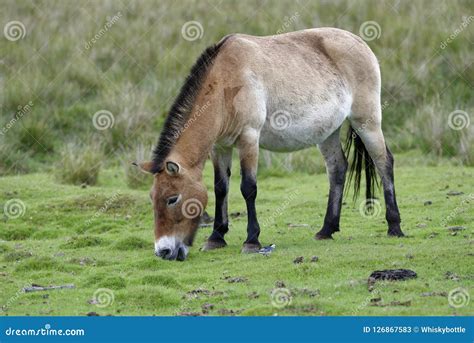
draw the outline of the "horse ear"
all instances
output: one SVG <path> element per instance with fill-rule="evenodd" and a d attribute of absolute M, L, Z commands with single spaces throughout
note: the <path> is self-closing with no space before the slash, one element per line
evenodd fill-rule
<path fill-rule="evenodd" d="M 180 169 L 180 167 L 178 163 L 170 161 L 166 162 L 166 170 L 168 174 L 173 176 L 178 174 Z"/>
<path fill-rule="evenodd" d="M 141 163 L 133 162 L 132 161 L 132 165 L 139 167 L 142 171 L 148 173 L 152 173 L 153 168 L 153 164 L 154 165 L 152 161 L 147 161 L 143 162 L 139 162 Z"/>

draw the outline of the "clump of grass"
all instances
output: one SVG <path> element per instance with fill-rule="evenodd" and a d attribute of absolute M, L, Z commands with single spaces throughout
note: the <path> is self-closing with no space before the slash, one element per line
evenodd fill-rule
<path fill-rule="evenodd" d="M 99 145 L 95 144 L 87 145 L 72 143 L 68 143 L 61 151 L 61 157 L 55 168 L 55 173 L 57 178 L 60 182 L 78 185 L 82 184 L 93 185 L 97 184 L 103 158 L 103 154 Z"/>
<path fill-rule="evenodd" d="M 64 233 L 62 230 L 54 229 L 56 230 L 39 230 L 34 233 L 31 237 L 33 239 L 39 240 L 54 239 L 61 237 Z"/>
<path fill-rule="evenodd" d="M 143 277 L 141 281 L 142 285 L 155 285 L 153 286 L 159 285 L 167 287 L 176 289 L 181 287 L 181 285 L 173 276 L 164 274 L 161 274 L 157 275 L 148 275 Z"/>
<path fill-rule="evenodd" d="M 29 118 L 22 121 L 18 126 L 23 126 L 15 131 L 17 135 L 18 144 L 18 148 L 24 151 L 30 151 L 33 155 L 50 153 L 50 152 L 54 151 L 54 139 L 51 127 L 44 121 L 33 118 L 29 119 Z"/>
<path fill-rule="evenodd" d="M 7 241 L 24 240 L 28 238 L 34 234 L 37 230 L 36 230 L 32 228 L 25 228 L 17 227 L 19 228 L 11 229 L 4 229 L 0 230 L 0 239 L 7 240 Z"/>
<path fill-rule="evenodd" d="M 67 242 L 65 243 L 61 246 L 62 248 L 73 249 L 98 246 L 104 243 L 104 240 L 98 237 L 86 236 L 82 237 L 75 237 L 71 239 Z"/>
<path fill-rule="evenodd" d="M 138 167 L 132 164 L 132 162 L 141 162 L 146 160 L 150 158 L 152 147 L 147 148 L 144 144 L 139 144 L 138 146 L 122 153 L 121 160 L 125 175 L 127 184 L 131 189 L 141 188 L 146 186 L 150 186 L 152 178 L 151 176 L 144 172 Z"/>
<path fill-rule="evenodd" d="M 34 257 L 20 263 L 16 268 L 16 271 L 44 270 L 61 269 L 62 265 L 57 261 L 50 257 Z"/>
<path fill-rule="evenodd" d="M 98 286 L 101 287 L 108 288 L 116 290 L 117 289 L 121 289 L 126 287 L 126 280 L 122 277 L 118 276 L 114 276 L 112 277 L 108 277 L 102 280 L 98 283 Z"/>
<path fill-rule="evenodd" d="M 3 176 L 11 174 L 21 174 L 30 172 L 33 170 L 32 166 L 32 162 L 30 159 L 30 152 L 24 152 L 20 151 L 16 145 L 5 139 L 0 139 L 0 176 Z"/>
<path fill-rule="evenodd" d="M 150 242 L 140 238 L 136 237 L 130 237 L 123 239 L 116 243 L 115 248 L 119 250 L 128 250 L 147 249 L 151 249 L 152 245 Z"/>
<path fill-rule="evenodd" d="M 180 304 L 181 299 L 179 295 L 174 291 L 163 287 L 142 286 L 136 288 L 136 291 L 131 294 L 119 293 L 116 296 L 116 300 L 118 303 L 122 302 L 128 304 L 142 304 L 141 307 L 151 308 L 159 314 L 159 309 L 165 308 L 169 306 L 176 306 Z"/>
<path fill-rule="evenodd" d="M 419 109 L 415 117 L 411 122 L 412 131 L 416 132 L 418 139 L 415 144 L 425 153 L 430 153 L 440 157 L 455 157 L 464 165 L 474 165 L 474 151 L 470 148 L 474 141 L 474 126 L 469 124 L 469 111 L 465 111 L 459 112 L 459 119 L 465 120 L 461 126 L 455 127 L 454 117 L 448 117 L 453 113 L 454 109 L 442 104 L 439 101 L 434 103 L 426 105 Z"/>
<path fill-rule="evenodd" d="M 6 253 L 10 251 L 11 251 L 11 249 L 8 245 L 4 244 L 0 244 L 0 253 Z"/>
<path fill-rule="evenodd" d="M 100 194 L 87 194 L 71 200 L 62 204 L 61 208 L 66 208 L 69 210 L 76 210 L 79 208 L 85 210 L 100 210 L 104 208 L 106 212 L 114 210 L 117 211 L 123 209 L 128 209 L 134 204 L 136 200 L 131 196 L 127 194 L 122 194 L 118 191 L 109 196 Z"/>
<path fill-rule="evenodd" d="M 8 262 L 17 261 L 27 258 L 29 258 L 33 256 L 33 255 L 31 252 L 27 251 L 13 251 L 8 253 L 4 256 L 4 260 Z"/>

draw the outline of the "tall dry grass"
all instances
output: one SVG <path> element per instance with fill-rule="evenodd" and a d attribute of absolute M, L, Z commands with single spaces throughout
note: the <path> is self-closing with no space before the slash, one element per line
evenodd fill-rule
<path fill-rule="evenodd" d="M 60 160 L 63 145 L 72 138 L 82 142 L 91 137 L 101 142 L 106 159 L 116 159 L 120 152 L 157 138 L 164 118 L 190 67 L 204 48 L 229 33 L 240 32 L 257 35 L 266 35 L 312 27 L 333 26 L 357 33 L 365 22 L 374 21 L 381 27 L 378 37 L 368 42 L 380 61 L 383 81 L 382 100 L 384 104 L 384 128 L 389 144 L 396 152 L 419 149 L 424 153 L 442 157 L 456 157 L 465 164 L 474 165 L 472 154 L 474 99 L 472 95 L 474 82 L 472 43 L 474 39 L 474 3 L 468 0 L 450 1 L 312 1 L 236 1 L 101 1 L 87 2 L 6 0 L 2 2 L 1 22 L 3 26 L 16 19 L 25 26 L 25 37 L 16 41 L 0 38 L 0 130 L 12 119 L 19 108 L 32 101 L 35 106 L 2 136 L 10 147 L 1 149 L 0 170 L 15 172 L 31 171 L 52 160 Z M 448 124 L 449 114 L 457 109 L 466 112 L 471 124 L 462 130 L 452 130 Z M 187 21 L 198 21 L 203 27 L 202 38 L 192 41 L 183 38 L 182 27 Z M 93 124 L 93 115 L 103 109 L 113 114 L 114 126 L 99 131 Z M 295 154 L 293 160 L 306 156 L 290 167 L 304 170 L 321 170 L 320 166 L 307 166 L 314 151 Z M 16 155 L 19 150 L 29 159 L 21 159 Z"/>

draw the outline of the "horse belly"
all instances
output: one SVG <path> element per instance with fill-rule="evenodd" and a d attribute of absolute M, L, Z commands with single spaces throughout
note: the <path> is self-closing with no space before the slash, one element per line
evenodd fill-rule
<path fill-rule="evenodd" d="M 273 151 L 288 152 L 299 150 L 314 146 L 323 142 L 336 130 L 340 127 L 345 119 L 350 114 L 351 100 L 349 95 L 343 99 L 336 99 L 340 101 L 329 101 L 316 105 L 305 105 L 295 106 L 291 104 L 283 107 L 281 103 L 276 106 L 269 106 L 267 112 L 265 123 L 260 133 L 260 146 L 265 149 Z"/>

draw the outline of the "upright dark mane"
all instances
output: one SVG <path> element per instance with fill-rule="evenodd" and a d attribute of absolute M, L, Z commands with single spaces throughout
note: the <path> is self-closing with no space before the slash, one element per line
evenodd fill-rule
<path fill-rule="evenodd" d="M 209 68 L 212 64 L 220 49 L 226 40 L 226 37 L 218 43 L 207 48 L 201 55 L 195 63 L 185 81 L 181 89 L 179 94 L 171 108 L 165 122 L 157 144 L 153 151 L 153 172 L 155 173 L 160 171 L 165 158 L 166 158 L 177 141 L 182 130 L 188 120 L 194 103 L 200 88 Z"/>

